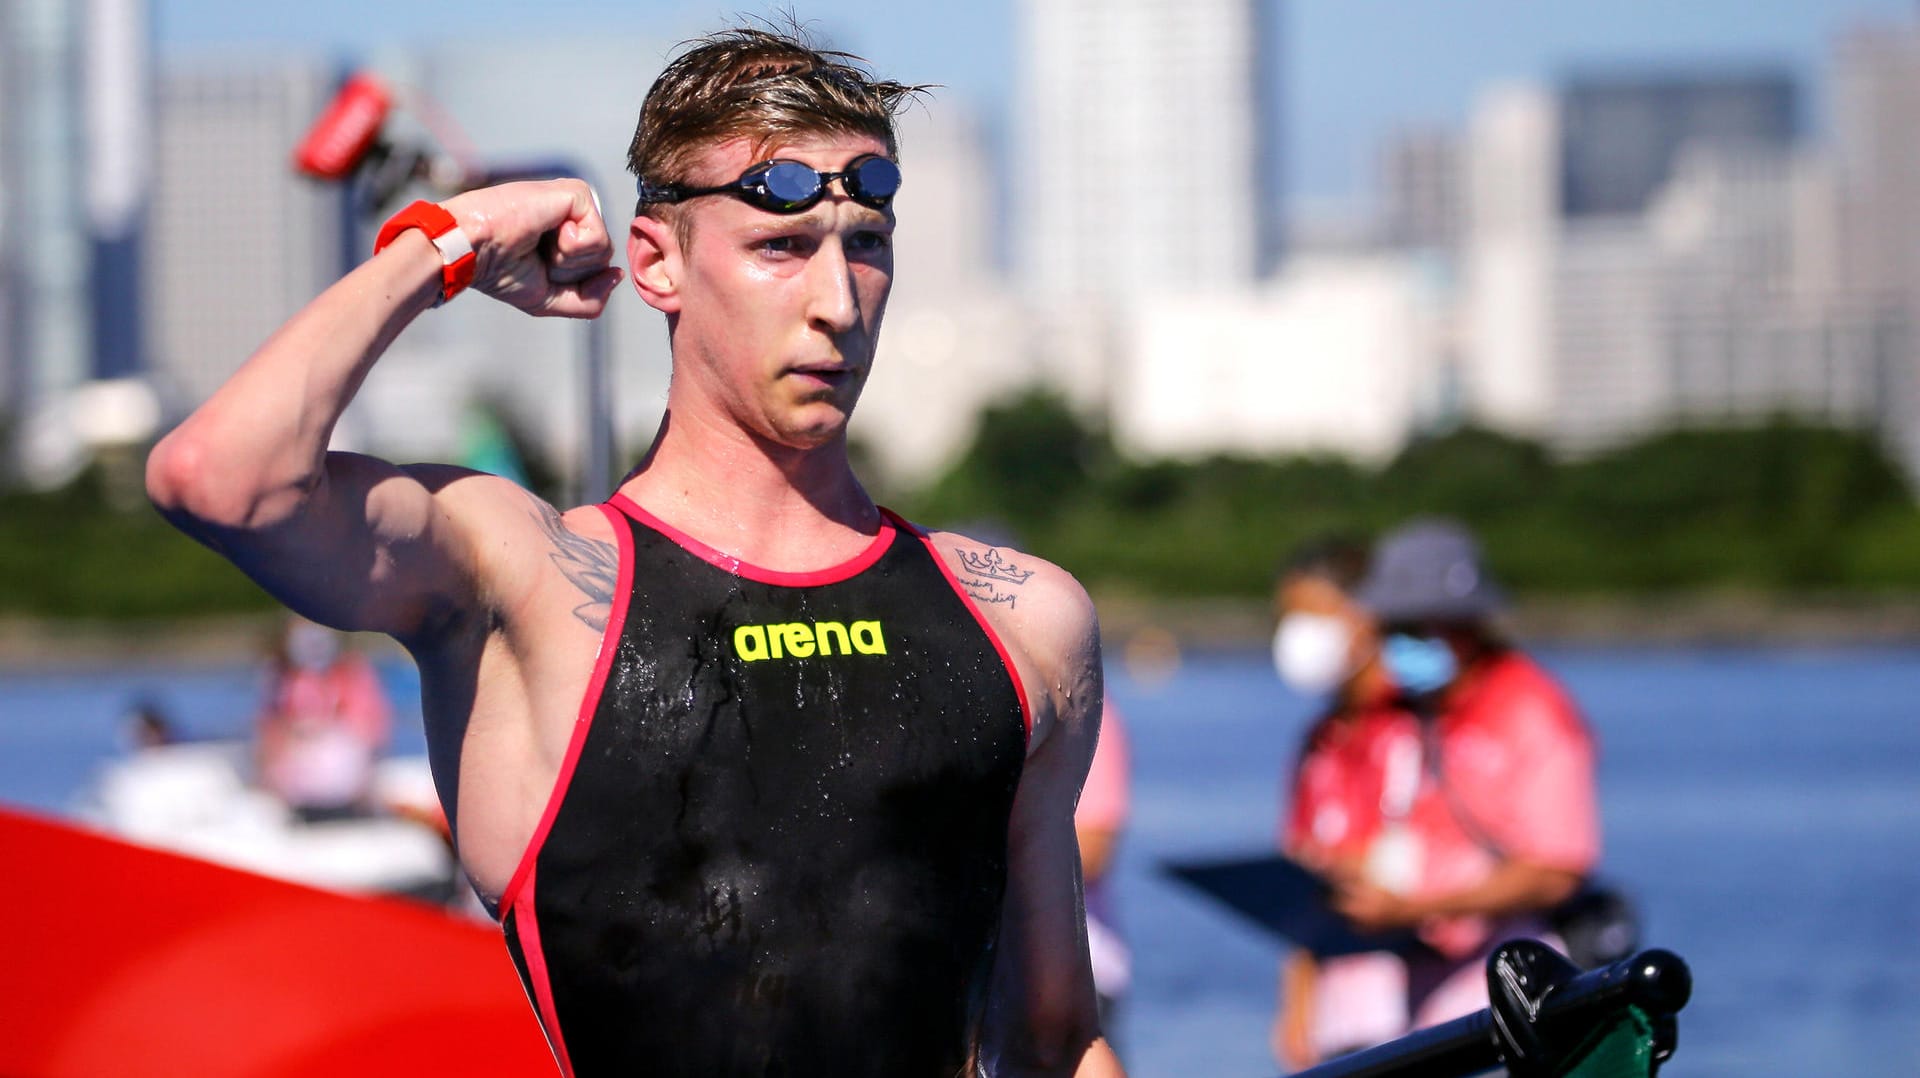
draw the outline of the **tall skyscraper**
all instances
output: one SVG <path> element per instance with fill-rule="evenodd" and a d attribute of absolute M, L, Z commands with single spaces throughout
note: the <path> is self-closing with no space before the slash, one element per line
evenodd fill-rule
<path fill-rule="evenodd" d="M 150 173 L 148 0 L 18 0 L 0 5 L 0 416 L 12 437 L 0 449 L 0 468 L 36 484 L 59 484 L 85 465 L 92 450 L 142 437 L 151 400 L 129 383 L 117 388 L 140 399 L 140 417 L 105 406 L 89 383 L 138 375 L 143 368 L 140 251 Z"/>
<path fill-rule="evenodd" d="M 1024 284 L 1038 299 L 1115 295 L 1143 289 L 1194 291 L 1241 286 L 1256 279 L 1271 251 L 1273 198 L 1260 182 L 1263 142 L 1273 131 L 1263 106 L 1263 0 L 1019 0 L 1022 93 L 1014 109 L 1022 124 L 1018 154 L 1010 166 L 1015 255 Z"/>
<path fill-rule="evenodd" d="M 0 390 L 7 413 L 22 423 L 90 375 L 91 357 L 88 293 L 89 244 L 86 200 L 74 196 L 86 188 L 82 75 L 82 9 L 63 0 L 14 0 L 0 6 L 0 153 L 0 197 L 4 204 L 0 256 L 8 293 L 6 330 L 8 367 Z"/>
<path fill-rule="evenodd" d="M 1555 167 L 1559 117 L 1553 98 L 1543 89 L 1525 83 L 1492 87 L 1475 106 L 1466 151 L 1465 234 L 1461 242 L 1460 368 L 1464 407 L 1477 421 L 1516 433 L 1539 437 L 1547 433 L 1557 390 L 1553 336 L 1553 277 L 1561 235 Z"/>
<path fill-rule="evenodd" d="M 340 272 L 345 200 L 340 189 L 317 186 L 295 175 L 289 160 L 304 131 L 328 102 L 337 74 L 321 63 L 261 57 L 241 61 L 209 57 L 184 60 L 165 69 L 158 85 L 156 183 L 145 263 L 153 368 L 177 404 L 196 403 L 212 392 L 276 327 L 332 281 Z"/>
<path fill-rule="evenodd" d="M 16 98 L 12 78 L 16 65 L 12 55 L 15 34 L 12 27 L 13 11 L 10 5 L 0 5 L 0 425 L 9 422 L 15 413 L 23 384 L 21 322 L 15 310 L 18 272 L 18 245 L 13 238 L 17 186 L 15 176 L 20 155 L 14 136 L 18 122 L 8 104 Z M 0 444 L 0 477 L 7 471 L 3 462 L 8 448 Z"/>
<path fill-rule="evenodd" d="M 1834 83 L 1830 118 L 1842 223 L 1838 262 L 1842 284 L 1854 302 L 1874 306 L 1896 328 L 1901 370 L 1908 388 L 1920 383 L 1920 139 L 1915 139 L 1915 117 L 1920 115 L 1920 23 L 1908 22 L 1860 28 L 1838 40 L 1832 63 Z M 1920 388 L 1909 388 L 1895 440 L 1911 474 L 1920 476 Z"/>
<path fill-rule="evenodd" d="M 1670 176 L 1678 156 L 1690 146 L 1741 146 L 1783 149 L 1793 144 L 1797 130 L 1797 94 L 1793 77 L 1785 71 L 1758 70 L 1747 72 L 1653 76 L 1622 74 L 1575 75 L 1564 83 L 1561 93 L 1561 205 L 1568 218 L 1639 213 Z"/>
<path fill-rule="evenodd" d="M 1920 25 L 1863 28 L 1840 39 L 1834 53 L 1831 124 L 1845 223 L 1844 274 L 1850 288 L 1896 300 L 1920 318 L 1920 138 L 1915 138 L 1915 118 L 1920 115 Z"/>
<path fill-rule="evenodd" d="M 1460 241 L 1465 212 L 1466 157 L 1461 139 L 1449 130 L 1416 127 L 1394 133 L 1383 148 L 1379 163 L 1379 180 L 1383 202 L 1381 226 L 1384 240 L 1392 246 L 1451 249 Z"/>
<path fill-rule="evenodd" d="M 143 235 L 152 177 L 152 125 L 151 42 L 146 0 L 87 0 L 85 25 L 86 205 L 90 238 L 91 374 L 100 380 L 136 376 L 145 369 L 145 334 L 141 278 Z"/>

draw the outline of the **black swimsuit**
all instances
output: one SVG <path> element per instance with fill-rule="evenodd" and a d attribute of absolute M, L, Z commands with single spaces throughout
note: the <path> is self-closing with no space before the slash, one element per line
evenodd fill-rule
<path fill-rule="evenodd" d="M 889 514 L 867 551 L 823 573 L 774 573 L 727 559 L 618 496 L 606 507 L 622 549 L 611 625 L 560 778 L 536 836 L 501 900 L 506 941 L 564 1073 L 580 1075 L 947 1077 L 965 1072 L 973 1051 L 1006 884 L 1008 819 L 1023 764 L 1029 722 L 1022 688 L 1002 646 L 921 533 Z"/>

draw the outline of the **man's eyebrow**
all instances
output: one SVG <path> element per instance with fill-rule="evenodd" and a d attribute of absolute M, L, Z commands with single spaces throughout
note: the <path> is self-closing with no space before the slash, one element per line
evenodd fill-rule
<path fill-rule="evenodd" d="M 747 226 L 746 234 L 751 237 L 790 233 L 797 230 L 818 233 L 831 232 L 840 227 L 863 229 L 879 226 L 892 227 L 894 223 L 893 215 L 868 207 L 855 205 L 855 216 L 842 224 L 835 219 L 830 206 L 823 203 L 799 214 L 775 214 L 769 211 L 758 211 L 757 219 Z"/>

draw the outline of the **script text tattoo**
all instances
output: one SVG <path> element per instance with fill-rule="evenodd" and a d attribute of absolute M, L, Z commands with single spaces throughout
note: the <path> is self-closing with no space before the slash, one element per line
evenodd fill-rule
<path fill-rule="evenodd" d="M 1017 606 L 1016 589 L 1022 585 L 1033 575 L 1033 571 L 1023 569 L 1006 558 L 999 549 L 989 548 L 983 553 L 977 553 L 961 548 L 955 548 L 962 567 L 962 574 L 958 577 L 970 596 L 981 602 Z"/>

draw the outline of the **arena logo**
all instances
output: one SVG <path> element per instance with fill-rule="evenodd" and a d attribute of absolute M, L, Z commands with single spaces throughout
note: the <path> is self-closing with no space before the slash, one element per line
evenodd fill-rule
<path fill-rule="evenodd" d="M 733 633 L 734 649 L 739 658 L 747 662 L 832 655 L 886 655 L 887 651 L 881 623 L 877 620 L 863 620 L 845 624 L 839 622 L 799 623 L 783 623 L 738 626 Z"/>

